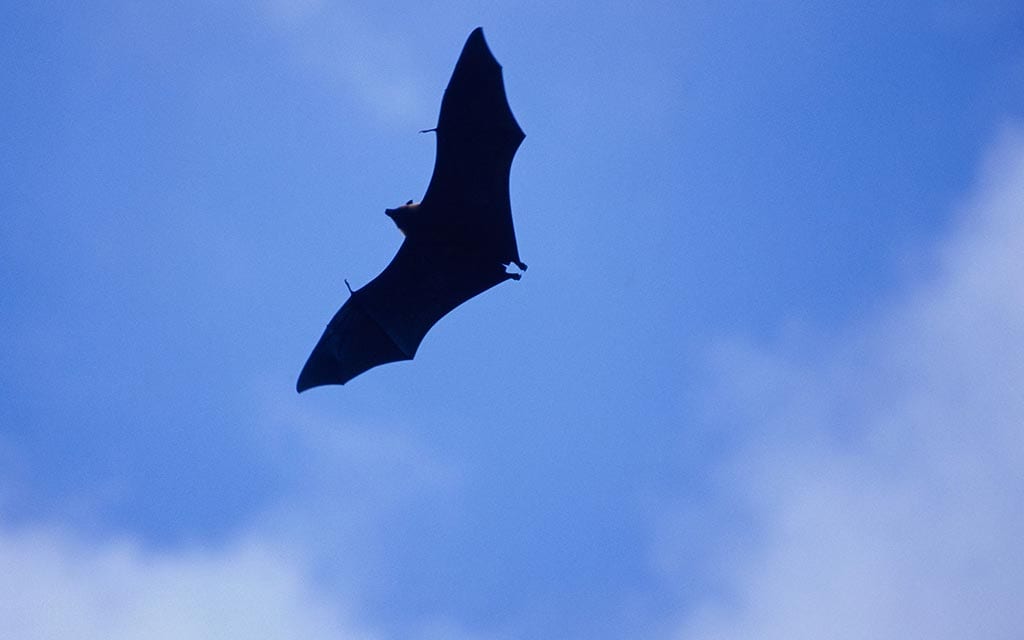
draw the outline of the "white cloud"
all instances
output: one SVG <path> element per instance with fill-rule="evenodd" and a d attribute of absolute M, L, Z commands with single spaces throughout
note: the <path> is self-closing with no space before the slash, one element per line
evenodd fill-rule
<path fill-rule="evenodd" d="M 0 637 L 37 640 L 74 638 L 78 640 L 197 639 L 295 639 L 322 638 L 329 640 L 377 637 L 345 614 L 345 607 L 312 587 L 308 570 L 284 549 L 244 540 L 221 550 L 165 553 L 144 550 L 130 541 L 88 542 L 53 529 L 35 529 L 0 532 Z"/>
<path fill-rule="evenodd" d="M 726 499 L 750 508 L 752 532 L 738 548 L 725 546 L 714 562 L 722 588 L 688 613 L 676 628 L 678 639 L 794 639 L 1017 638 L 1024 623 L 1020 599 L 1024 586 L 1024 248 L 1024 131 L 1008 129 L 984 169 L 974 196 L 960 208 L 957 227 L 935 256 L 936 273 L 913 283 L 906 292 L 823 349 L 820 344 L 761 349 L 734 346 L 723 351 L 723 370 L 734 384 L 719 400 L 724 407 L 731 399 L 750 439 L 723 473 Z"/>

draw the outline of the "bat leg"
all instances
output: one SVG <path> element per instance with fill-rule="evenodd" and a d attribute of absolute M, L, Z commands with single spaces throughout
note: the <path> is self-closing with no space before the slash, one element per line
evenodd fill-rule
<path fill-rule="evenodd" d="M 526 271 L 528 267 L 527 266 L 526 264 L 517 260 L 514 262 L 518 268 L 522 270 L 522 271 Z"/>

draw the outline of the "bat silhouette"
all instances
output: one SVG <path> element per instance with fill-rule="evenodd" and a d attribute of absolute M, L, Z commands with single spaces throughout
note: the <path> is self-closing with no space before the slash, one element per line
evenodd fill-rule
<path fill-rule="evenodd" d="M 500 66 L 488 48 L 480 27 L 471 33 L 461 53 L 443 97 L 436 131 L 437 147 L 433 173 L 422 202 L 385 210 L 406 238 L 386 269 L 362 288 L 354 291 L 328 324 L 298 377 L 297 392 L 327 384 L 343 384 L 373 367 L 390 362 L 412 359 L 428 330 L 455 307 L 507 279 L 520 280 L 520 274 L 506 272 L 512 262 L 525 272 L 527 266 L 520 261 L 511 214 L 509 182 L 512 159 L 525 137 L 508 105 Z"/>

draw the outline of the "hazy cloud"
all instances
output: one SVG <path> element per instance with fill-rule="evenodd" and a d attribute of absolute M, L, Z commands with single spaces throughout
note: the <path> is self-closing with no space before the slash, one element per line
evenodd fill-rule
<path fill-rule="evenodd" d="M 718 400 L 722 407 L 732 405 L 749 438 L 723 474 L 723 499 L 749 509 L 751 534 L 713 559 L 720 589 L 684 618 L 675 637 L 689 639 L 909 638 L 1016 638 L 1024 622 L 1018 596 L 1024 589 L 1024 508 L 1024 392 L 1024 279 L 1021 267 L 1024 245 L 1024 134 L 1016 129 L 1006 131 L 984 168 L 974 194 L 959 208 L 955 229 L 935 254 L 934 269 L 844 334 L 827 340 L 797 335 L 781 347 L 760 348 L 735 345 L 722 350 L 723 373 L 731 383 Z"/>
<path fill-rule="evenodd" d="M 427 90 L 417 78 L 415 52 L 398 33 L 392 33 L 349 3 L 328 3 L 321 0 L 266 0 L 262 5 L 261 20 L 281 37 L 300 65 L 308 72 L 356 97 L 373 114 L 386 121 L 398 121 L 412 126 L 421 124 L 425 113 L 433 119 L 437 106 L 426 98 Z"/>
<path fill-rule="evenodd" d="M 342 639 L 391 637 L 366 623 L 359 593 L 375 579 L 377 550 L 373 544 L 383 529 L 407 512 L 417 513 L 420 523 L 450 516 L 446 504 L 460 485 L 456 470 L 421 443 L 380 426 L 372 432 L 302 408 L 280 407 L 268 411 L 262 442 L 283 473 L 281 498 L 239 531 L 217 544 L 201 540 L 169 548 L 155 548 L 135 534 L 112 534 L 109 530 L 84 533 L 54 521 L 0 529 L 0 637 L 32 640 L 75 638 L 85 640 L 188 639 Z M 454 623 L 441 617 L 415 622 L 414 638 L 471 638 Z"/>

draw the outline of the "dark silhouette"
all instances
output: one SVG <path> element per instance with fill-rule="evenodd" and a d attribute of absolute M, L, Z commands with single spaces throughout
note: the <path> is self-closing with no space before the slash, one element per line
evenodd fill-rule
<path fill-rule="evenodd" d="M 465 301 L 506 280 L 520 278 L 520 274 L 505 271 L 511 263 L 526 271 L 519 257 L 511 215 L 509 181 L 512 159 L 525 136 L 516 122 L 507 101 L 500 66 L 488 48 L 479 27 L 468 38 L 443 96 L 436 133 L 437 149 L 433 174 L 422 202 L 385 210 L 406 237 L 387 269 L 362 288 L 354 291 L 329 323 L 297 379 L 298 392 L 320 385 L 343 384 L 378 364 L 412 359 L 425 334 L 439 319 Z"/>

